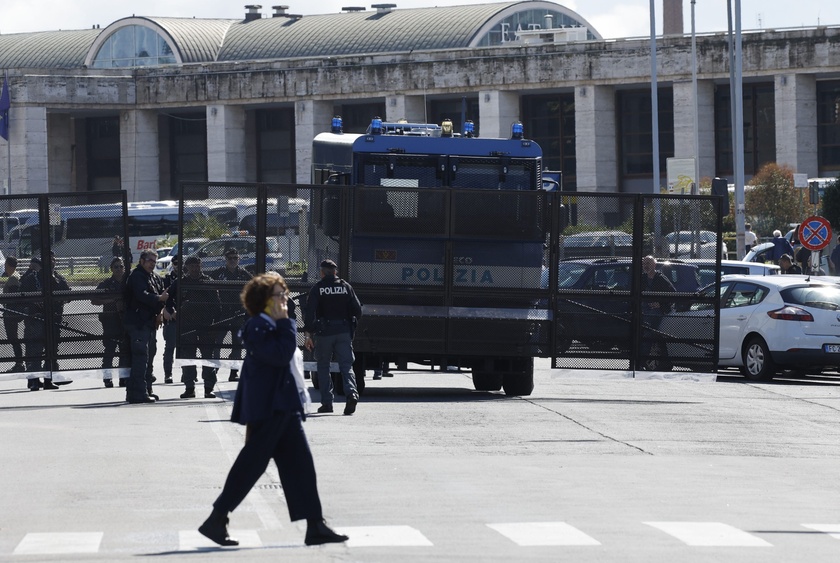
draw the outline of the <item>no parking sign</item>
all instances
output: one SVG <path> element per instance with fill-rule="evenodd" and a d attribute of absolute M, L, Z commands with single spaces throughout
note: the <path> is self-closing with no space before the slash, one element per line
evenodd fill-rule
<path fill-rule="evenodd" d="M 812 251 L 818 251 L 828 246 L 831 240 L 832 233 L 830 224 L 827 219 L 817 216 L 811 216 L 802 222 L 799 227 L 798 232 L 799 240 L 804 247 Z"/>

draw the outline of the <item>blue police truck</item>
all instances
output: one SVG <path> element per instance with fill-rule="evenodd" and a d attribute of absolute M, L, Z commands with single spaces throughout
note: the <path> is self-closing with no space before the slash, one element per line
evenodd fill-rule
<path fill-rule="evenodd" d="M 338 261 L 341 275 L 352 283 L 365 308 L 355 335 L 356 371 L 378 369 L 383 363 L 420 363 L 443 369 L 453 366 L 471 370 L 476 390 L 503 390 L 510 395 L 528 395 L 533 389 L 533 357 L 548 355 L 549 310 L 545 273 L 550 219 L 547 191 L 543 190 L 542 152 L 538 144 L 524 137 L 521 123 L 513 123 L 509 139 L 476 137 L 472 122 L 466 122 L 463 133 L 453 134 L 451 124 L 390 123 L 374 118 L 365 134 L 342 133 L 341 118 L 334 118 L 331 131 L 317 135 L 312 146 L 312 183 L 324 188 L 311 193 L 311 220 L 308 227 L 308 280 L 317 280 L 317 266 L 325 257 Z"/>

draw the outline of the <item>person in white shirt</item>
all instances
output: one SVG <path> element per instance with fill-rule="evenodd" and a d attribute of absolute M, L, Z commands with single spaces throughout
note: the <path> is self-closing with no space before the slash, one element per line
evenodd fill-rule
<path fill-rule="evenodd" d="M 745 223 L 745 251 L 749 252 L 753 246 L 755 246 L 757 242 L 757 236 L 752 232 L 750 223 Z"/>

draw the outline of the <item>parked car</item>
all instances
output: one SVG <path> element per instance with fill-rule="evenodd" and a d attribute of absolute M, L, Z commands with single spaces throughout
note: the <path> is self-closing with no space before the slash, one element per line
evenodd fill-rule
<path fill-rule="evenodd" d="M 560 237 L 560 252 L 562 258 L 579 257 L 622 256 L 633 256 L 633 239 L 631 235 L 622 231 L 595 231 L 569 235 Z"/>
<path fill-rule="evenodd" d="M 224 252 L 229 248 L 236 248 L 240 258 L 239 265 L 253 274 L 255 270 L 256 254 L 256 236 L 230 236 L 209 241 L 187 256 L 195 255 L 201 258 L 202 270 L 207 273 L 225 265 Z M 265 240 L 266 246 L 266 271 L 276 271 L 285 275 L 285 265 L 278 240 L 268 236 Z"/>
<path fill-rule="evenodd" d="M 605 259 L 575 259 L 560 262 L 558 274 L 558 314 L 562 320 L 562 330 L 558 337 L 561 348 L 568 349 L 574 346 L 585 346 L 591 350 L 606 351 L 617 349 L 623 353 L 629 353 L 629 347 L 632 340 L 632 329 L 631 318 L 634 307 L 631 294 L 632 280 L 632 260 L 625 258 L 609 258 Z M 677 292 L 675 295 L 685 298 L 696 293 L 699 287 L 698 267 L 690 264 L 664 261 L 658 263 L 657 267 L 671 282 Z M 674 303 L 689 303 L 676 297 Z"/>
<path fill-rule="evenodd" d="M 720 265 L 720 270 L 717 270 L 717 265 L 714 259 L 681 259 L 670 261 L 691 264 L 697 267 L 699 271 L 700 283 L 700 287 L 705 286 L 715 282 L 718 276 L 735 274 L 764 276 L 767 275 L 779 275 L 782 269 L 777 265 L 754 262 L 750 262 L 731 260 L 721 260 Z"/>
<path fill-rule="evenodd" d="M 776 264 L 776 260 L 770 258 L 774 245 L 771 241 L 765 243 L 761 243 L 753 247 L 745 256 L 743 261 L 747 262 L 766 263 Z M 820 270 L 819 275 L 822 275 L 829 271 L 828 256 L 828 252 L 821 252 L 820 257 Z M 786 238 L 792 233 L 789 232 Z"/>
<path fill-rule="evenodd" d="M 210 239 L 206 237 L 197 237 L 185 239 L 183 245 L 179 242 L 175 244 L 167 254 L 161 257 L 160 252 L 155 267 L 155 272 L 159 275 L 163 276 L 172 271 L 171 263 L 172 257 L 180 254 L 183 246 L 186 255 L 192 254 L 202 245 L 208 242 Z"/>
<path fill-rule="evenodd" d="M 700 230 L 696 231 L 682 231 L 669 233 L 665 237 L 669 250 L 669 255 L 673 258 L 698 258 L 715 259 L 717 250 L 717 234 L 711 231 Z M 727 256 L 728 249 L 726 243 L 721 240 L 720 247 L 723 257 Z"/>
<path fill-rule="evenodd" d="M 808 370 L 840 365 L 840 287 L 805 276 L 772 275 L 763 277 L 734 275 L 724 277 L 721 282 L 719 329 L 719 366 L 738 367 L 746 378 L 758 381 L 769 381 L 780 369 Z M 668 356 L 673 358 L 690 356 L 697 353 L 697 346 L 692 343 L 685 327 L 699 327 L 704 320 L 711 322 L 714 317 L 713 304 L 707 298 L 714 297 L 715 285 L 710 285 L 700 291 L 707 300 L 692 306 L 689 311 L 667 316 L 660 323 L 660 331 L 667 336 Z M 698 323 L 686 322 L 692 318 L 699 319 Z"/>

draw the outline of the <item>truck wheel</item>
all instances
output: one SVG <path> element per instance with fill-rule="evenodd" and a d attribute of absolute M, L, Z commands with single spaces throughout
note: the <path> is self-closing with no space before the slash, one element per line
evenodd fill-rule
<path fill-rule="evenodd" d="M 533 364 L 533 358 L 525 358 L 525 364 L 519 372 L 509 373 L 505 374 L 503 380 L 503 388 L 506 395 L 511 396 L 529 396 L 533 391 L 534 387 Z"/>
<path fill-rule="evenodd" d="M 479 372 L 473 371 L 472 376 L 474 387 L 477 391 L 497 391 L 501 389 L 503 384 L 503 375 L 490 372 Z"/>

